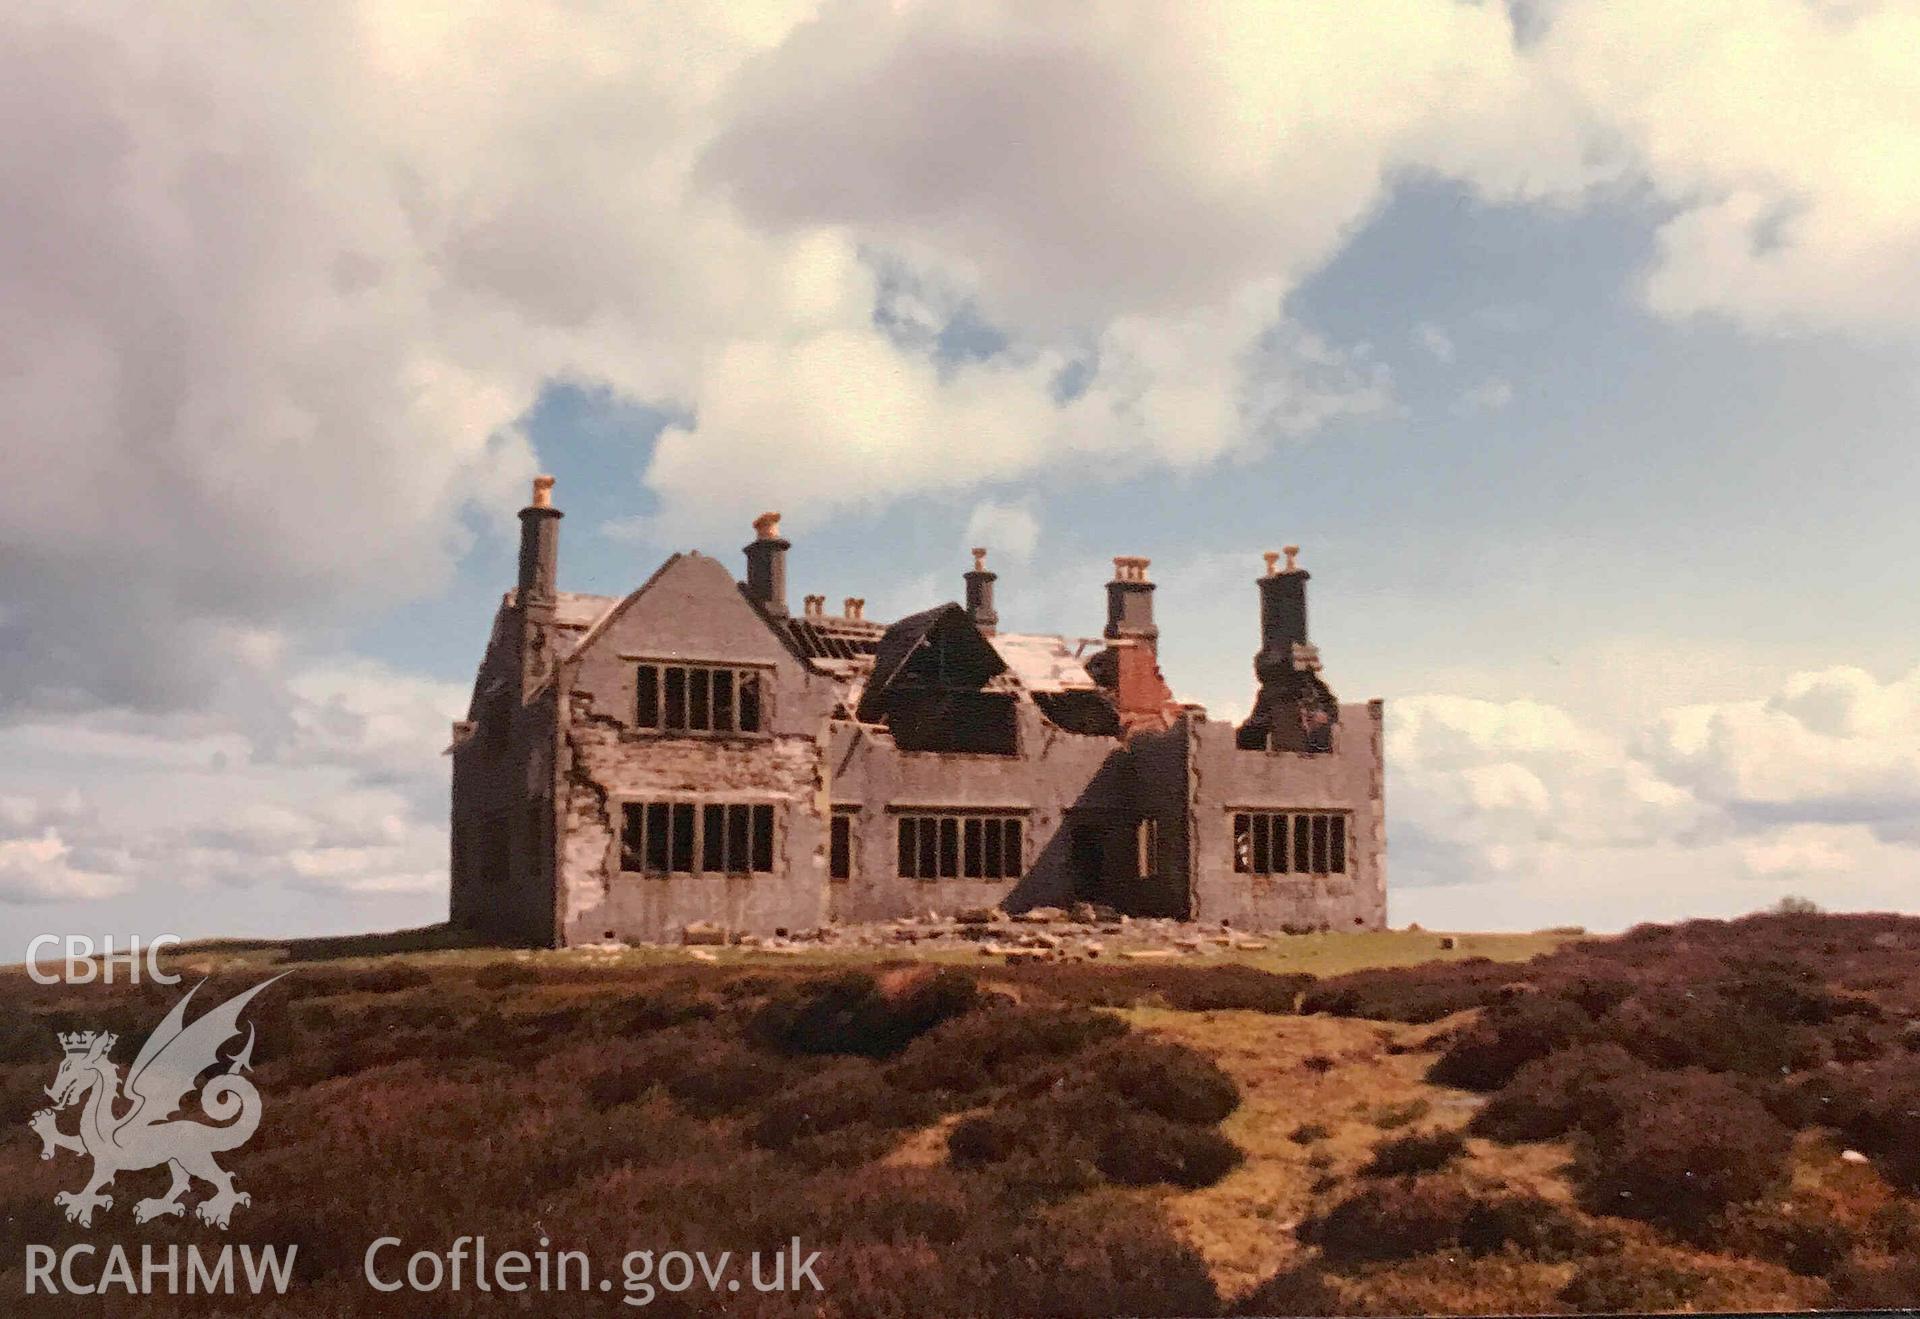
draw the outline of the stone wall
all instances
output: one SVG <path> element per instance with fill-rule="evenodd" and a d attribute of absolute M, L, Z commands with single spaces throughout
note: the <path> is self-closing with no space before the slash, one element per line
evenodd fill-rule
<path fill-rule="evenodd" d="M 1073 810 L 1129 810 L 1131 803 L 1124 751 L 1114 739 L 1069 733 L 1047 722 L 1031 702 L 1021 701 L 1017 706 L 1019 756 L 900 751 L 883 728 L 844 722 L 833 724 L 825 758 L 829 799 L 835 804 L 857 806 L 853 873 L 851 879 L 831 882 L 831 910 L 835 920 L 868 921 L 1000 905 L 1012 910 L 1071 902 L 1076 896 L 1069 831 L 1063 828 Z M 897 823 L 901 810 L 1005 810 L 1022 815 L 1026 874 L 1018 880 L 900 878 L 898 874 Z"/>
<path fill-rule="evenodd" d="M 1234 928 L 1273 931 L 1291 928 L 1382 929 L 1386 924 L 1383 723 L 1382 702 L 1342 705 L 1330 754 L 1239 750 L 1231 726 L 1207 722 L 1192 727 L 1194 919 L 1208 923 L 1228 920 Z M 1351 811 L 1352 818 L 1347 874 L 1328 876 L 1263 876 L 1235 873 L 1231 816 L 1238 810 L 1298 810 Z"/>
<path fill-rule="evenodd" d="M 603 940 L 674 941 L 690 923 L 711 922 L 754 935 L 814 926 L 827 919 L 821 741 L 836 695 L 830 681 L 814 673 L 780 641 L 716 560 L 692 554 L 676 556 L 636 595 L 629 598 L 561 670 L 570 693 L 563 739 L 563 838 L 560 860 L 560 927 L 566 943 Z M 622 871 L 619 842 L 621 806 L 629 800 L 773 805 L 774 851 L 772 873 L 647 875 Z M 634 677 L 641 661 L 683 661 L 752 666 L 762 674 L 763 724 L 756 733 L 671 735 L 636 726 Z"/>

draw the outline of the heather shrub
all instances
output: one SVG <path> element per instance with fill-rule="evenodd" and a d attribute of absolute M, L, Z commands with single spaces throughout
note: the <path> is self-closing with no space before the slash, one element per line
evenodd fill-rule
<path fill-rule="evenodd" d="M 532 983 L 540 979 L 539 974 L 531 967 L 516 962 L 494 962 L 481 967 L 474 973 L 473 982 L 478 988 L 491 990 Z"/>
<path fill-rule="evenodd" d="M 1398 1176 L 1437 1171 L 1466 1154 L 1466 1143 L 1457 1131 L 1432 1131 L 1415 1133 L 1380 1143 L 1374 1147 L 1370 1161 L 1360 1169 L 1363 1175 L 1380 1177 Z"/>
<path fill-rule="evenodd" d="M 811 980 L 775 992 L 761 1007 L 752 1022 L 755 1035 L 783 1052 L 809 1054 L 850 1054 L 882 1058 L 899 1052 L 917 1037 L 976 1006 L 978 991 L 973 978 L 956 970 L 942 969 L 928 973 L 898 972 L 885 985 L 870 973 L 856 970 Z"/>
<path fill-rule="evenodd" d="M 1548 994 L 1532 993 L 1510 999 L 1489 1009 L 1481 1019 L 1459 1032 L 1428 1073 L 1431 1081 L 1479 1091 L 1495 1090 L 1507 1083 L 1522 1066 L 1590 1035 L 1595 1027 L 1591 1018 L 1578 1005 Z"/>
<path fill-rule="evenodd" d="M 993 973 L 993 979 L 1039 988 L 1054 997 L 1079 1004 L 1108 1007 L 1128 1007 L 1150 1002 L 1180 1011 L 1244 1010 L 1280 1014 L 1293 1014 L 1301 992 L 1314 983 L 1314 976 L 1302 973 L 1275 973 L 1236 963 L 1207 966 L 1146 966 L 1142 965 L 1057 963 L 1038 966 L 1013 966 Z"/>
<path fill-rule="evenodd" d="M 1709 988 L 1655 988 L 1637 994 L 1609 1013 L 1602 1026 L 1607 1036 L 1650 1064 L 1663 1068 L 1702 1067 L 1708 1070 L 1771 1076 L 1817 1064 L 1821 1059 L 1817 1033 L 1776 1019 L 1749 1003 L 1736 1000 Z"/>
<path fill-rule="evenodd" d="M 1475 957 L 1452 962 L 1437 962 L 1409 967 L 1365 970 L 1320 980 L 1304 992 L 1299 1011 L 1419 1024 L 1432 1022 L 1468 1008 L 1486 1006 L 1499 1000 L 1505 987 L 1522 981 L 1528 974 L 1526 967 Z"/>
<path fill-rule="evenodd" d="M 614 1034 L 632 1034 L 656 1031 L 687 1023 L 714 1020 L 722 1014 L 726 1006 L 717 995 L 686 985 L 669 985 L 652 992 L 627 995 L 602 1009 L 602 1018 L 608 1031 Z"/>
<path fill-rule="evenodd" d="M 948 1136 L 949 1159 L 956 1169 L 982 1171 L 991 1170 L 1002 1186 L 1017 1198 L 1047 1200 L 1082 1192 L 1100 1184 L 1104 1177 L 1094 1164 L 1095 1147 L 1090 1133 L 1063 1130 L 1030 1110 L 1009 1108 L 967 1118 L 954 1125 Z"/>
<path fill-rule="evenodd" d="M 1264 1316 L 1285 1315 L 1302 1316 L 1339 1314 L 1345 1312 L 1346 1302 L 1337 1287 L 1318 1264 L 1303 1263 L 1278 1272 L 1262 1282 L 1235 1302 L 1227 1313 L 1244 1316 Z"/>
<path fill-rule="evenodd" d="M 1287 1138 L 1295 1144 L 1304 1145 L 1316 1143 L 1325 1139 L 1331 1135 L 1331 1129 L 1324 1124 L 1315 1122 L 1298 1125 Z"/>
<path fill-rule="evenodd" d="M 1216 1183 L 1244 1160 L 1243 1151 L 1215 1129 L 1169 1120 L 1156 1114 L 1140 1112 L 1123 1115 L 1100 1134 L 1095 1160 L 1096 1167 L 1112 1181 L 1129 1185 L 1169 1184 L 1195 1189 Z"/>
<path fill-rule="evenodd" d="M 800 1141 L 853 1126 L 865 1126 L 887 1131 L 927 1124 L 938 1116 L 938 1106 L 925 1094 L 907 1092 L 886 1084 L 870 1065 L 857 1064 L 830 1069 L 780 1093 L 764 1105 L 749 1137 L 762 1148 L 785 1149 Z"/>
<path fill-rule="evenodd" d="M 1209 1185 L 1239 1164 L 1242 1154 L 1213 1125 L 1238 1105 L 1238 1089 L 1210 1061 L 1186 1048 L 1156 1041 L 1125 1039 L 1064 1070 L 1043 1072 L 1016 1089 L 1012 1098 L 990 1112 L 965 1118 L 948 1134 L 949 1157 L 958 1168 L 1020 1164 L 1002 1175 L 1038 1187 L 1076 1189 L 1089 1168 L 1121 1184 Z"/>
<path fill-rule="evenodd" d="M 1082 1009 L 1012 1005 L 983 1008 L 944 1022 L 909 1045 L 892 1064 L 888 1073 L 893 1083 L 913 1090 L 943 1090 L 960 1094 L 975 1093 L 1025 1077 L 1037 1066 L 1064 1059 L 1089 1047 L 1127 1034 L 1127 1023 L 1109 1014 Z"/>
<path fill-rule="evenodd" d="M 1910 1309 L 1920 1305 L 1920 1259 L 1910 1256 L 1856 1255 L 1843 1262 L 1828 1277 L 1834 1301 L 1838 1306 L 1861 1310 Z"/>
<path fill-rule="evenodd" d="M 1578 1044 L 1526 1063 L 1477 1113 L 1468 1127 L 1473 1133 L 1508 1143 L 1550 1139 L 1576 1129 L 1605 1127 L 1615 1121 L 1623 1087 L 1649 1069 L 1614 1042 Z"/>
<path fill-rule="evenodd" d="M 1469 1210 L 1460 1227 L 1458 1237 L 1460 1246 L 1472 1255 L 1488 1255 L 1511 1249 L 1542 1259 L 1561 1259 L 1595 1245 L 1592 1235 L 1568 1209 L 1530 1193 L 1497 1194 L 1481 1198 Z"/>
<path fill-rule="evenodd" d="M 720 1116 L 743 1111 L 788 1085 L 792 1076 L 776 1057 L 726 1041 L 714 1041 L 705 1046 L 705 1059 L 670 1071 L 663 1077 L 665 1088 L 685 1111 L 700 1116 Z"/>
<path fill-rule="evenodd" d="M 1478 1192 L 1452 1177 L 1419 1176 L 1369 1182 L 1322 1214 L 1304 1221 L 1299 1230 L 1301 1241 L 1319 1247 L 1328 1260 L 1341 1265 L 1410 1258 L 1448 1249 L 1488 1255 L 1509 1248 L 1545 1256 L 1561 1254 L 1577 1245 L 1581 1233 L 1571 1215 L 1559 1206 L 1530 1194 L 1504 1191 Z"/>
<path fill-rule="evenodd" d="M 431 982 L 431 976 L 421 968 L 406 962 L 392 961 L 356 973 L 347 980 L 344 988 L 353 991 L 369 993 L 388 993 L 423 987 Z M 223 987 L 223 993 L 232 993 L 233 989 Z"/>
<path fill-rule="evenodd" d="M 1700 1272 L 1678 1265 L 1668 1257 L 1641 1249 L 1597 1256 L 1582 1262 L 1557 1295 L 1576 1311 L 1587 1313 L 1643 1313 L 1688 1309 L 1708 1281 Z"/>
<path fill-rule="evenodd" d="M 1185 1046 L 1130 1036 L 1104 1047 L 1086 1063 L 1087 1083 L 1121 1099 L 1136 1108 L 1180 1123 L 1210 1125 L 1221 1121 L 1238 1107 L 1241 1096 L 1237 1085 L 1211 1059 Z"/>
<path fill-rule="evenodd" d="M 1817 1205 L 1798 1200 L 1781 1201 L 1769 1199 L 1736 1206 L 1727 1212 L 1716 1229 L 1717 1245 L 1736 1253 L 1777 1262 L 1796 1273 L 1815 1277 L 1826 1276 L 1841 1265 L 1856 1245 L 1856 1233 Z"/>
<path fill-rule="evenodd" d="M 1292 1015 L 1302 993 L 1315 983 L 1314 976 L 1302 973 L 1275 973 L 1240 964 L 1231 963 L 1203 968 L 1160 968 L 1168 980 L 1161 992 L 1169 1007 L 1184 1011 L 1238 1010 Z"/>
<path fill-rule="evenodd" d="M 1834 1124 L 1859 1148 L 1873 1157 L 1876 1169 L 1891 1183 L 1908 1191 L 1920 1191 L 1920 1078 L 1911 1067 L 1864 1072 L 1857 1079 L 1857 1088 L 1847 1094 L 1839 1111 L 1832 1114 Z"/>
<path fill-rule="evenodd" d="M 637 1100 L 653 1087 L 657 1079 L 648 1069 L 636 1066 L 622 1066 L 603 1071 L 590 1079 L 585 1090 L 589 1103 L 594 1109 L 602 1111 Z"/>
<path fill-rule="evenodd" d="M 1608 1087 L 1619 1107 L 1617 1121 L 1592 1129 L 1574 1168 L 1591 1207 L 1600 1212 L 1651 1221 L 1683 1233 L 1700 1233 L 1721 1211 L 1765 1193 L 1782 1175 L 1790 1149 L 1791 1134 L 1753 1097 L 1724 1078 L 1695 1069 L 1682 1072 L 1649 1074 L 1635 1081 L 1616 1081 Z"/>

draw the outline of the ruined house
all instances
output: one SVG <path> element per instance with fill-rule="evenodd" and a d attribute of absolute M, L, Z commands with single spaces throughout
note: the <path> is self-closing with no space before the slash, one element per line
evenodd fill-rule
<path fill-rule="evenodd" d="M 678 939 L 695 922 L 758 935 L 996 905 L 1010 911 L 1083 902 L 1258 931 L 1382 928 L 1385 922 L 1382 703 L 1339 704 L 1307 637 L 1307 571 L 1270 553 L 1258 581 L 1257 699 L 1237 728 L 1175 699 L 1161 674 L 1147 559 L 1117 557 L 1099 639 L 1002 631 L 983 549 L 964 576 L 964 598 L 886 623 L 866 618 L 858 597 L 831 614 L 820 595 L 788 608 L 787 555 L 776 514 L 763 514 L 745 551 L 745 581 L 703 553 L 675 553 L 639 588 L 619 599 L 556 590 L 559 511 L 542 476 L 522 519 L 518 581 L 498 609 L 467 714 L 452 739 L 451 914 L 455 923 L 498 939 L 546 945 Z"/>

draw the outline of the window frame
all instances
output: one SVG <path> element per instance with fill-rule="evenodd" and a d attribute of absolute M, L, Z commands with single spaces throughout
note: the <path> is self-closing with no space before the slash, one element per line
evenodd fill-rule
<path fill-rule="evenodd" d="M 768 665 L 633 656 L 620 657 L 635 666 L 632 703 L 629 712 L 632 730 L 653 737 L 767 738 L 774 705 L 771 696 L 773 669 Z M 744 717 L 751 713 L 752 726 L 744 726 Z M 652 714 L 644 713 L 650 703 Z"/>
<path fill-rule="evenodd" d="M 776 802 L 728 798 L 635 796 L 616 799 L 614 851 L 617 873 L 654 879 L 703 877 L 748 878 L 772 874 L 780 851 L 780 820 Z M 709 856 L 717 837 L 719 857 Z"/>
<path fill-rule="evenodd" d="M 849 882 L 859 870 L 860 853 L 859 822 L 861 807 L 835 805 L 830 808 L 828 847 L 828 874 L 831 882 Z"/>
<path fill-rule="evenodd" d="M 1021 879 L 1027 872 L 1027 848 L 1030 836 L 1027 809 L 913 807 L 894 809 L 896 878 L 924 883 L 957 880 L 979 882 L 1006 882 Z"/>
<path fill-rule="evenodd" d="M 1351 876 L 1353 863 L 1353 810 L 1319 808 L 1232 807 L 1226 811 L 1233 873 L 1258 878 L 1285 877 L 1327 878 Z"/>

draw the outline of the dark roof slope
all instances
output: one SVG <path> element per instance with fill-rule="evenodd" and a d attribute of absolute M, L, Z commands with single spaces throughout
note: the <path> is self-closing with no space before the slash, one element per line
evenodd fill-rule
<path fill-rule="evenodd" d="M 861 719 L 871 718 L 878 708 L 878 697 L 900 676 L 920 647 L 936 639 L 959 649 L 963 660 L 976 668 L 980 683 L 1007 671 L 1007 665 L 962 606 L 952 602 L 902 618 L 887 628 L 877 644 L 873 669 L 861 698 Z"/>

